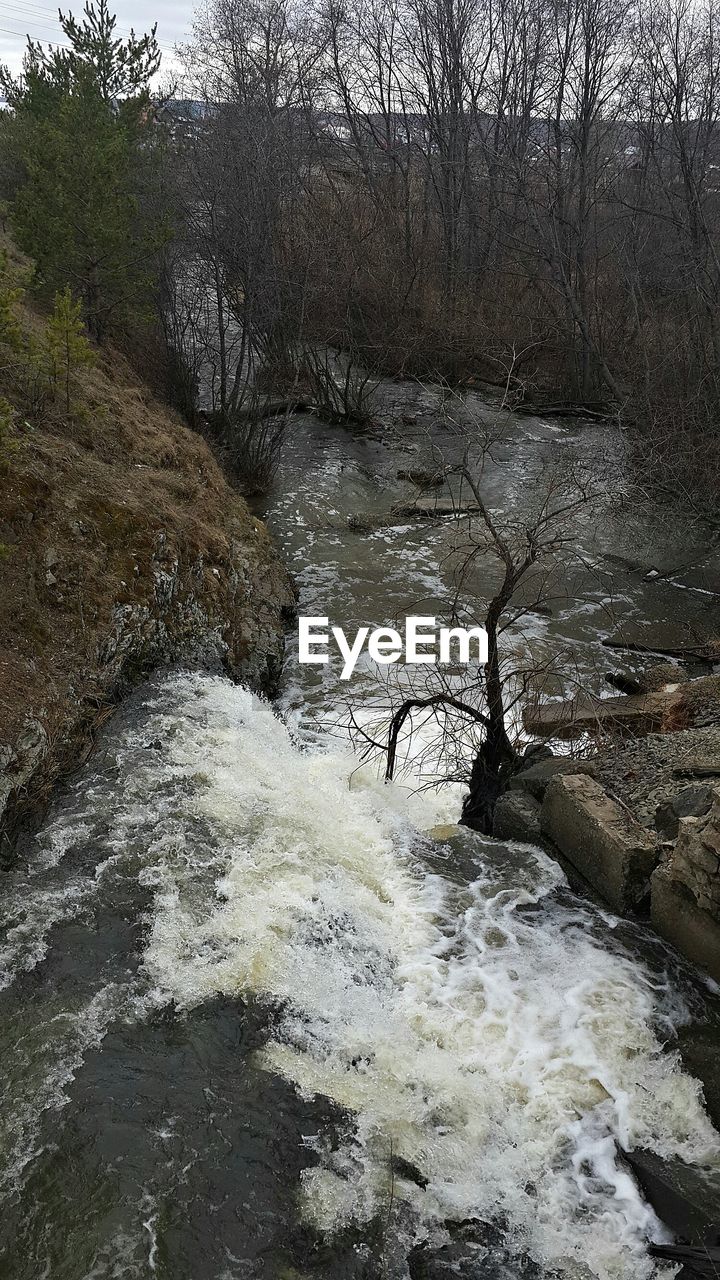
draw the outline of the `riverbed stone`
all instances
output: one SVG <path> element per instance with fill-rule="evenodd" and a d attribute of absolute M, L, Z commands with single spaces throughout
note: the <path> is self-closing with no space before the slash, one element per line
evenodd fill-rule
<path fill-rule="evenodd" d="M 623 1154 L 647 1199 L 663 1223 L 682 1239 L 691 1243 L 714 1242 L 720 1219 L 720 1174 L 716 1171 L 690 1166 L 677 1157 L 665 1157 L 651 1151 L 640 1148 Z"/>
<path fill-rule="evenodd" d="M 541 840 L 541 828 L 540 819 L 541 809 L 540 802 L 528 792 L 515 790 L 507 792 L 500 796 L 496 803 L 493 815 L 493 836 L 499 839 L 515 840 L 536 844 Z"/>
<path fill-rule="evenodd" d="M 613 909 L 621 913 L 637 909 L 648 893 L 650 876 L 657 859 L 657 842 L 615 801 L 609 796 L 595 779 L 585 774 L 569 774 L 553 777 L 546 790 L 541 813 L 541 830 Z"/>

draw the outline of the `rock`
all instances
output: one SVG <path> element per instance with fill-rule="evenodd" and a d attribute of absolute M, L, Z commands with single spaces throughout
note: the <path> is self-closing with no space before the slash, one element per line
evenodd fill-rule
<path fill-rule="evenodd" d="M 653 664 L 640 674 L 639 678 L 640 692 L 655 692 L 663 689 L 670 685 L 686 683 L 689 679 L 688 673 L 678 664 L 671 662 L 662 662 Z"/>
<path fill-rule="evenodd" d="M 710 914 L 699 907 L 688 887 L 675 879 L 669 867 L 665 864 L 655 871 L 651 879 L 651 921 L 657 932 L 693 963 L 707 972 L 715 981 L 720 982 L 720 925 Z"/>
<path fill-rule="evenodd" d="M 541 813 L 541 829 L 614 910 L 621 913 L 638 907 L 647 894 L 651 874 L 657 858 L 657 849 L 655 840 L 617 804 L 592 777 L 580 774 L 554 777 L 547 787 Z"/>
<path fill-rule="evenodd" d="M 564 757 L 555 757 L 551 754 L 514 774 L 510 780 L 509 786 L 512 791 L 526 791 L 538 801 L 542 800 L 548 785 L 554 777 L 567 774 L 586 774 L 594 777 L 594 767 L 591 761 L 582 761 Z"/>
<path fill-rule="evenodd" d="M 675 795 L 658 805 L 655 815 L 655 828 L 664 839 L 675 841 L 678 835 L 680 819 L 691 816 L 696 817 L 706 814 L 712 805 L 712 788 L 706 785 L 687 786 Z"/>
<path fill-rule="evenodd" d="M 598 779 L 608 792 L 623 802 L 642 825 L 654 831 L 655 817 L 658 806 L 678 793 L 688 782 L 678 781 L 685 776 L 693 781 L 710 775 L 699 775 L 694 771 L 700 764 L 707 768 L 720 765 L 720 725 L 647 736 L 610 744 L 593 760 Z"/>
<path fill-rule="evenodd" d="M 672 882 L 688 890 L 696 907 L 710 915 L 720 928 L 720 787 L 705 789 L 708 793 L 704 798 L 696 796 L 694 803 L 689 797 L 684 807 L 701 811 L 679 817 L 677 837 L 673 850 L 665 865 L 668 874 Z"/>
<path fill-rule="evenodd" d="M 650 733 L 663 727 L 680 701 L 678 692 L 659 692 L 650 694 L 629 695 L 602 699 L 583 694 L 568 700 L 558 700 L 523 710 L 523 722 L 527 732 L 540 737 L 554 736 L 569 739 L 602 729 L 612 732 L 630 731 L 636 734 Z"/>
<path fill-rule="evenodd" d="M 423 1190 L 427 1188 L 429 1180 L 418 1168 L 418 1167 L 403 1157 L 398 1155 L 391 1156 L 391 1166 L 393 1174 L 398 1178 L 413 1183 Z"/>
<path fill-rule="evenodd" d="M 527 767 L 542 760 L 553 758 L 554 754 L 552 749 L 549 745 L 542 743 L 531 743 L 526 746 L 522 754 L 523 768 Z"/>
<path fill-rule="evenodd" d="M 716 1280 L 720 1272 L 720 1247 L 716 1245 L 691 1246 L 687 1245 L 663 1245 L 651 1243 L 648 1247 L 648 1252 L 652 1257 L 671 1262 L 675 1266 L 680 1265 L 681 1269 L 676 1273 L 679 1280 Z"/>
<path fill-rule="evenodd" d="M 720 722 L 720 677 L 713 675 L 690 681 L 675 688 L 666 688 L 658 691 L 603 699 L 584 694 L 568 700 L 560 700 L 526 708 L 523 713 L 523 723 L 528 732 L 539 737 L 555 736 L 568 739 L 599 730 L 615 733 L 630 732 L 637 736 L 657 731 L 667 732 Z"/>
<path fill-rule="evenodd" d="M 637 695 L 643 692 L 641 684 L 639 679 L 627 676 L 623 673 L 619 672 L 607 672 L 605 675 L 606 682 L 623 694 L 629 696 Z"/>
<path fill-rule="evenodd" d="M 705 1105 L 709 1116 L 716 1129 L 720 1129 L 720 1058 L 718 1054 L 718 1046 L 720 1034 L 720 1018 L 716 1011 L 706 1008 L 706 1021 L 700 1022 L 696 1017 L 678 1029 L 678 1047 L 683 1065 L 687 1073 L 702 1082 Z M 720 1210 L 715 1221 L 720 1222 Z"/>
<path fill-rule="evenodd" d="M 651 1151 L 639 1149 L 623 1154 L 647 1199 L 658 1216 L 676 1235 L 689 1242 L 701 1242 L 716 1232 L 720 1223 L 720 1178 L 717 1173 L 688 1165 L 677 1157 L 662 1157 Z"/>
<path fill-rule="evenodd" d="M 515 840 L 536 844 L 541 838 L 540 814 L 541 808 L 539 801 L 526 791 L 510 790 L 499 797 L 494 808 L 493 819 L 493 836 L 498 839 Z"/>
<path fill-rule="evenodd" d="M 5 850 L 40 819 L 56 779 L 89 751 L 106 710 L 155 668 L 176 663 L 227 673 L 261 691 L 270 693 L 281 669 L 284 628 L 294 604 L 291 582 L 268 533 L 224 477 L 206 442 L 138 385 L 123 362 L 112 357 L 92 373 L 93 413 L 65 437 L 61 422 L 38 423 L 30 447 L 11 451 L 2 480 L 2 520 L 16 534 L 16 551 L 0 560 L 0 849 Z"/>

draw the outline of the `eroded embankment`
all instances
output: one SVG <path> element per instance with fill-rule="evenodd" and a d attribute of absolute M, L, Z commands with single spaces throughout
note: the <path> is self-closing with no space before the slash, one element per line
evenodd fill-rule
<path fill-rule="evenodd" d="M 259 689 L 270 689 L 279 670 L 283 643 L 283 615 L 293 604 L 292 586 L 265 528 L 229 486 L 205 443 L 158 403 L 119 358 L 105 354 L 100 365 L 83 373 L 83 409 L 69 421 L 18 422 L 0 474 L 0 543 L 5 547 L 0 563 L 0 827 L 5 853 L 24 818 L 38 815 L 55 778 L 89 749 L 94 732 L 119 694 L 156 665 L 180 661 L 223 670 Z"/>

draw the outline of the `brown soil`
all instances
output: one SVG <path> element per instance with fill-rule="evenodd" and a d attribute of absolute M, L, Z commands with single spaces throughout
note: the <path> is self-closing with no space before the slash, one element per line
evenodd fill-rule
<path fill-rule="evenodd" d="M 13 826 L 19 813 L 36 809 L 59 773 L 87 753 L 96 726 L 104 720 L 118 694 L 158 663 L 180 661 L 220 666 L 260 688 L 270 688 L 281 658 L 283 615 L 293 606 L 292 588 L 266 531 L 227 482 L 204 441 L 152 397 L 117 354 L 104 351 L 95 367 L 83 371 L 78 395 L 81 407 L 69 422 L 49 413 L 39 422 L 17 422 L 0 475 L 0 657 L 0 816 Z M 42 319 L 23 308 L 25 327 L 42 325 Z"/>

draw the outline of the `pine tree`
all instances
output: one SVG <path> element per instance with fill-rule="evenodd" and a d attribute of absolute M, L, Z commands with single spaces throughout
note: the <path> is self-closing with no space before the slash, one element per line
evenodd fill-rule
<path fill-rule="evenodd" d="M 160 58 L 153 28 L 149 35 L 121 40 L 115 36 L 115 20 L 105 0 L 87 4 L 83 21 L 61 14 L 61 24 L 68 47 L 47 52 L 38 44 L 29 40 L 22 80 L 16 81 L 0 70 L 0 87 L 13 111 L 6 129 L 11 165 L 17 176 L 12 222 L 20 245 L 36 262 L 38 287 L 49 298 L 69 284 L 80 298 L 90 334 L 101 342 L 111 321 L 121 321 L 132 308 L 142 309 L 149 285 L 148 271 L 163 234 L 143 224 L 138 201 L 143 169 L 152 163 L 144 143 L 149 115 L 149 79 L 158 69 Z"/>
<path fill-rule="evenodd" d="M 12 286 L 8 281 L 7 264 L 7 254 L 0 249 L 0 345 L 9 348 L 11 352 L 17 352 L 22 348 L 23 342 L 22 330 L 16 315 L 15 307 L 23 295 L 23 290 Z"/>
<path fill-rule="evenodd" d="M 72 407 L 71 388 L 73 376 L 80 367 L 94 363 L 95 356 L 86 335 L 81 316 L 81 303 L 73 301 L 70 289 L 66 287 L 65 291 L 56 294 L 53 311 L 48 322 L 46 340 L 50 381 L 56 395 L 62 390 L 66 415 L 70 415 Z"/>

